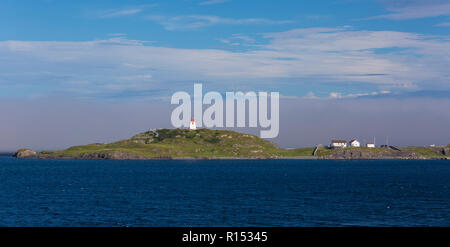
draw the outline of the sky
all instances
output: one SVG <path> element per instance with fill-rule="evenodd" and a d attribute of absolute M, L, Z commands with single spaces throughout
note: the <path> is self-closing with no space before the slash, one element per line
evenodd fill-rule
<path fill-rule="evenodd" d="M 331 138 L 371 140 L 375 137 L 379 140 L 389 139 L 397 145 L 449 144 L 450 104 L 450 2 L 443 0 L 321 0 L 317 1 L 211 0 L 124 1 L 88 0 L 69 1 L 57 0 L 1 0 L 0 5 L 0 112 L 0 151 L 10 151 L 25 146 L 35 149 L 60 148 L 91 142 L 106 142 L 128 137 L 149 128 L 170 127 L 170 95 L 180 90 L 192 92 L 194 83 L 201 82 L 207 91 L 276 91 L 281 93 L 280 136 L 273 140 L 282 147 L 308 146 L 328 143 Z"/>

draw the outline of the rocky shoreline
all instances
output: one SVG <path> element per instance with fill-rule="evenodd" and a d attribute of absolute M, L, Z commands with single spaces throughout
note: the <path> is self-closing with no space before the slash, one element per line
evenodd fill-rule
<path fill-rule="evenodd" d="M 278 157 L 173 157 L 169 156 L 149 157 L 135 154 L 131 153 L 127 153 L 116 151 L 109 153 L 94 153 L 75 155 L 54 155 L 44 154 L 38 153 L 32 150 L 26 149 L 28 150 L 17 151 L 13 156 L 17 158 L 26 159 L 69 159 L 92 160 L 241 160 L 245 159 L 249 160 L 268 159 L 275 159 Z M 316 157 L 311 156 L 310 159 L 316 159 Z M 298 157 L 301 158 L 305 157 Z"/>
<path fill-rule="evenodd" d="M 420 155 L 414 152 L 397 151 L 391 150 L 387 150 L 383 152 L 377 153 L 359 151 L 351 150 L 339 150 L 331 154 L 320 157 L 318 159 L 339 160 L 351 160 L 355 159 L 360 160 L 371 160 L 388 159 L 411 160 L 422 160 L 441 159 L 445 160 L 449 158 L 444 156 L 440 157 L 435 157 L 431 158 Z"/>
<path fill-rule="evenodd" d="M 436 158 L 429 158 L 409 152 L 393 152 L 381 154 L 356 151 L 340 150 L 332 154 L 323 156 L 309 156 L 287 157 L 267 156 L 269 157 L 213 157 L 215 156 L 207 157 L 173 157 L 169 156 L 149 157 L 135 154 L 116 151 L 108 153 L 94 153 L 74 155 L 56 155 L 42 154 L 28 149 L 20 150 L 13 155 L 14 157 L 24 159 L 67 159 L 90 160 L 258 160 L 281 159 L 315 160 L 390 160 L 394 159 L 401 160 L 448 160 L 448 157 Z"/>

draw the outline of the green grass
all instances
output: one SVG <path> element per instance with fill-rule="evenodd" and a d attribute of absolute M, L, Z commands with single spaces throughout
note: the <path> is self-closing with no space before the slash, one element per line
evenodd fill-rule
<path fill-rule="evenodd" d="M 425 147 L 409 146 L 411 147 L 407 147 L 401 148 L 402 151 L 413 152 L 427 158 L 436 158 L 444 156 L 439 149 L 436 149 Z"/>
<path fill-rule="evenodd" d="M 31 150 L 26 148 L 22 148 L 16 151 L 16 153 L 19 153 L 27 150 Z"/>
<path fill-rule="evenodd" d="M 279 149 L 277 154 L 279 155 L 277 156 L 288 157 L 296 157 L 309 156 L 313 156 L 314 147 L 306 147 L 306 148 L 288 149 Z"/>
<path fill-rule="evenodd" d="M 94 144 L 72 147 L 65 150 L 53 151 L 44 151 L 40 154 L 57 155 L 77 155 L 95 153 L 110 153 L 116 151 L 127 153 L 132 153 L 148 157 L 219 157 L 268 157 L 291 156 L 310 156 L 314 148 L 288 150 L 284 150 L 279 148 L 273 143 L 253 135 L 239 133 L 231 131 L 201 129 L 197 130 L 175 129 L 162 129 L 155 131 L 150 131 L 138 134 L 129 139 L 107 144 Z"/>

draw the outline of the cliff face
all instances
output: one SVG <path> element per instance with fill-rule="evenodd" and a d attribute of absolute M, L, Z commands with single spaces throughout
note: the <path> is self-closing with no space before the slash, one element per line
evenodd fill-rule
<path fill-rule="evenodd" d="M 35 158 L 39 155 L 34 151 L 29 149 L 21 149 L 17 151 L 16 152 L 13 156 L 19 158 Z"/>

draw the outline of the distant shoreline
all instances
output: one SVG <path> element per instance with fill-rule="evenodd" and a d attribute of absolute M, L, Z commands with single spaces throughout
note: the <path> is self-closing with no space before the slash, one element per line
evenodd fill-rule
<path fill-rule="evenodd" d="M 175 160 L 184 161 L 197 161 L 220 160 L 332 160 L 337 161 L 360 160 L 450 160 L 448 157 L 438 158 L 404 158 L 406 157 L 398 158 L 389 157 L 371 158 L 331 158 L 311 156 L 287 157 L 150 157 L 135 159 L 119 159 L 97 158 L 91 158 L 87 159 L 74 156 L 73 157 L 67 156 L 62 157 L 60 156 L 56 157 L 42 156 L 36 156 L 32 157 L 24 157 L 19 159 L 36 159 L 43 160 L 41 159 L 58 160 L 105 160 L 116 161 L 120 160 L 127 161 L 153 161 L 157 160 L 164 161 L 177 161 Z M 12 156 L 12 154 L 8 154 Z"/>
<path fill-rule="evenodd" d="M 388 160 L 448 160 L 450 156 L 450 146 L 438 147 L 399 147 L 395 146 L 375 147 L 337 147 L 333 148 L 321 146 L 290 149 L 282 149 L 272 142 L 253 135 L 226 130 L 198 129 L 194 130 L 184 129 L 158 129 L 140 133 L 128 139 L 105 144 L 99 143 L 78 146 L 74 146 L 64 150 L 44 151 L 38 152 L 24 148 L 15 152 L 14 156 L 18 158 L 63 159 L 96 160 L 267 160 L 271 159 L 302 160 Z"/>

